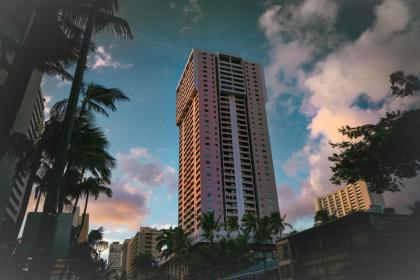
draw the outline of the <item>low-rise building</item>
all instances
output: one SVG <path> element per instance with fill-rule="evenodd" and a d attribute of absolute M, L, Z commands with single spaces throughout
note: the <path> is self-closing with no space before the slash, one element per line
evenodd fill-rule
<path fill-rule="evenodd" d="M 420 258 L 420 246 L 418 239 L 420 233 L 419 226 L 420 221 L 416 221 L 410 216 L 404 215 L 386 214 L 367 212 L 356 212 L 339 219 L 325 223 L 281 239 L 277 244 L 277 248 L 279 263 L 280 280 L 312 280 L 379 279 L 383 280 L 400 279 L 410 280 L 420 279 L 420 267 L 417 262 Z"/>

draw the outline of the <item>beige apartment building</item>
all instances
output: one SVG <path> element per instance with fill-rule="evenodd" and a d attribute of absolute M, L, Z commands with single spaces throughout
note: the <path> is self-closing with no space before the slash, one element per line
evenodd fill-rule
<path fill-rule="evenodd" d="M 132 239 L 128 242 L 126 258 L 123 262 L 125 262 L 128 279 L 136 279 L 137 267 L 136 261 L 137 257 L 141 254 L 150 253 L 153 257 L 157 259 L 160 255 L 159 251 L 156 248 L 157 240 L 156 240 L 160 233 L 160 231 L 154 228 L 146 227 L 140 227 L 140 229 Z"/>
<path fill-rule="evenodd" d="M 370 193 L 365 182 L 360 181 L 360 182 L 354 184 L 350 184 L 335 191 L 325 196 L 317 198 L 314 203 L 315 211 L 326 210 L 331 215 L 335 215 L 339 218 L 355 211 L 382 210 L 385 206 L 385 204 L 383 196 L 379 194 Z"/>
<path fill-rule="evenodd" d="M 251 213 L 259 217 L 268 216 L 273 212 L 279 212 L 279 210 L 265 106 L 267 98 L 263 70 L 262 66 L 239 57 L 221 53 L 211 53 L 193 49 L 188 59 L 176 91 L 176 123 L 179 128 L 179 190 L 178 223 L 194 241 L 200 241 L 202 214 L 211 211 L 224 222 L 228 217 L 235 217 L 240 221 L 245 213 Z"/>

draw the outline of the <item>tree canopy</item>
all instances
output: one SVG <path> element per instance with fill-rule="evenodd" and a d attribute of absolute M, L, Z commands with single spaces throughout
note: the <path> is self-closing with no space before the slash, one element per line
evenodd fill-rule
<path fill-rule="evenodd" d="M 330 180 L 335 184 L 345 182 L 351 184 L 361 180 L 365 181 L 370 191 L 375 193 L 392 192 L 398 191 L 403 187 L 405 179 L 416 177 L 420 172 L 420 109 L 415 108 L 405 111 L 395 111 L 389 112 L 376 124 L 368 124 L 356 127 L 345 126 L 338 131 L 350 140 L 337 143 L 330 143 L 334 148 L 338 148 L 339 152 L 332 155 L 329 159 L 333 164 L 331 168 L 333 174 Z M 402 72 L 396 72 L 390 75 L 391 90 L 393 95 L 397 97 L 413 96 L 420 91 L 420 80 L 412 75 L 406 75 Z"/>

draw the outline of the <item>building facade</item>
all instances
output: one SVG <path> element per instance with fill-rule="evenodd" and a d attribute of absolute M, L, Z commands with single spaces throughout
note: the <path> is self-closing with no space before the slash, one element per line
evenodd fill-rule
<path fill-rule="evenodd" d="M 277 244 L 280 280 L 353 280 L 384 279 L 382 280 L 400 279 L 413 280 L 418 278 L 420 274 L 420 269 L 418 265 L 420 244 L 418 238 L 420 231 L 420 220 L 408 215 L 385 214 L 366 212 L 356 212 L 330 222 L 325 223 L 281 239 Z"/>
<path fill-rule="evenodd" d="M 132 239 L 125 239 L 122 245 L 122 274 L 125 278 L 127 275 L 127 267 L 128 251 L 128 247 L 131 240 Z"/>
<path fill-rule="evenodd" d="M 315 211 L 326 210 L 331 215 L 335 215 L 339 218 L 355 211 L 382 210 L 385 206 L 384 197 L 380 194 L 370 193 L 365 182 L 361 181 L 354 184 L 350 184 L 335 191 L 323 197 L 317 198 L 314 203 Z"/>
<path fill-rule="evenodd" d="M 0 218 L 2 231 L 6 238 L 16 239 L 23 222 L 27 209 L 32 190 L 32 186 L 27 186 L 29 178 L 29 174 L 16 174 L 16 168 L 17 160 L 10 160 L 5 158 L 0 161 L 0 187 L 5 195 L 2 199 L 3 214 Z M 28 89 L 27 93 L 24 98 L 23 103 L 15 120 L 14 131 L 26 134 L 30 140 L 34 143 L 39 139 L 44 119 L 44 100 L 39 89 L 39 84 L 35 83 L 33 88 Z"/>
<path fill-rule="evenodd" d="M 25 214 L 31 191 L 30 189 L 26 189 L 27 177 L 22 175 L 15 176 L 16 170 L 15 171 L 16 162 L 3 158 L 0 162 L 0 230 L 5 238 L 16 238 L 19 231 Z M 14 65 L 16 52 L 24 39 L 31 22 L 32 12 L 18 6 L 6 4 L 0 4 L 0 90 L 1 94 L 6 94 L 1 90 L 6 83 L 10 72 Z M 44 119 L 44 101 L 41 94 L 40 87 L 42 76 L 42 72 L 34 69 L 26 88 L 25 94 L 15 119 L 12 131 L 26 134 L 31 140 L 36 141 L 39 135 L 40 128 Z M 15 8 L 19 8 L 18 12 L 12 9 Z"/>
<path fill-rule="evenodd" d="M 157 242 L 157 238 L 160 234 L 160 231 L 156 229 L 148 227 L 140 227 L 140 229 L 137 233 L 128 243 L 126 263 L 126 268 L 128 279 L 136 279 L 138 270 L 137 265 L 137 257 L 142 254 L 149 254 L 156 259 L 160 257 L 160 252 L 156 248 Z"/>
<path fill-rule="evenodd" d="M 107 279 L 110 280 L 116 280 L 121 278 L 123 270 L 122 264 L 123 250 L 123 245 L 118 242 L 113 242 L 112 244 L 111 242 L 109 249 L 109 253 L 107 267 Z"/>
<path fill-rule="evenodd" d="M 201 214 L 212 211 L 224 221 L 228 217 L 235 217 L 240 221 L 246 212 L 261 217 L 279 211 L 265 106 L 266 98 L 266 91 L 263 70 L 260 65 L 237 57 L 220 53 L 214 54 L 193 49 L 189 57 L 176 90 L 176 123 L 179 128 L 179 190 L 178 223 L 193 239 L 200 238 Z"/>

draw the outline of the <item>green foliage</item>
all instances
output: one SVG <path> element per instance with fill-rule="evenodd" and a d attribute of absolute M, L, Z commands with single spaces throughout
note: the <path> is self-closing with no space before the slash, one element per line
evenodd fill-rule
<path fill-rule="evenodd" d="M 240 230 L 240 226 L 237 218 L 232 216 L 229 216 L 225 225 L 225 228 L 228 233 L 228 238 L 232 232 L 237 232 L 239 235 Z"/>
<path fill-rule="evenodd" d="M 102 242 L 104 229 L 100 226 L 98 229 L 92 230 L 89 232 L 87 240 L 85 242 L 79 243 L 72 247 L 70 252 L 68 260 L 71 261 L 69 269 L 70 273 L 74 273 L 81 279 L 101 279 L 105 271 L 105 264 L 102 259 L 98 259 L 99 253 L 97 249 L 97 244 Z"/>
<path fill-rule="evenodd" d="M 160 230 L 160 234 L 157 238 L 157 243 L 156 248 L 161 254 L 162 258 L 167 259 L 173 257 L 177 258 L 181 258 L 188 255 L 191 247 L 191 241 L 185 233 L 179 226 L 174 228 L 170 227 L 169 229 L 164 229 Z"/>
<path fill-rule="evenodd" d="M 213 211 L 209 211 L 211 212 L 204 213 L 202 216 L 201 220 L 201 224 L 203 232 L 203 237 L 212 244 L 216 233 L 220 230 L 221 226 L 220 221 L 221 217 L 220 216 L 216 219 Z"/>
<path fill-rule="evenodd" d="M 212 239 L 220 228 L 219 219 L 215 219 L 213 212 L 210 212 L 203 215 L 202 220 L 203 237 L 207 242 L 203 242 L 192 248 L 190 241 L 184 232 L 180 227 L 166 229 L 162 229 L 157 239 L 157 248 L 161 253 L 162 258 L 169 262 L 169 266 L 172 265 L 182 269 L 187 275 L 187 279 L 218 279 L 238 271 L 253 264 L 258 261 L 251 247 L 257 244 L 263 244 L 272 243 L 273 238 L 280 237 L 285 228 L 293 229 L 285 220 L 286 216 L 282 216 L 278 213 L 273 213 L 268 217 L 258 218 L 251 214 L 244 215 L 241 227 L 235 217 L 228 218 L 225 228 L 229 233 L 237 231 L 238 235 L 234 238 L 223 238 L 214 243 Z M 150 278 L 153 279 L 169 279 L 167 275 L 160 278 Z M 249 243 L 251 234 L 253 238 L 253 242 Z M 151 275 L 156 275 L 157 267 Z"/>
<path fill-rule="evenodd" d="M 249 248 L 245 237 L 241 236 L 234 239 L 227 239 L 223 238 L 219 242 L 203 244 L 196 250 L 194 250 L 188 261 L 189 276 L 188 279 L 217 279 L 240 270 L 252 264 L 254 260 Z"/>
<path fill-rule="evenodd" d="M 335 184 L 340 184 L 344 182 L 351 184 L 361 180 L 365 181 L 370 191 L 376 193 L 382 193 L 388 191 L 395 192 L 404 187 L 403 180 L 407 178 L 415 178 L 420 172 L 420 129 L 420 109 L 414 109 L 404 112 L 397 111 L 389 112 L 376 124 L 369 124 L 357 127 L 345 126 L 338 130 L 350 140 L 338 143 L 331 143 L 332 147 L 336 148 L 340 151 L 332 155 L 329 160 L 334 164 L 331 168 L 333 174 L 330 180 Z M 403 72 L 399 72 L 391 74 L 391 81 L 393 94 L 402 97 L 413 94 L 420 89 L 418 79 L 413 76 L 405 76 Z"/>
<path fill-rule="evenodd" d="M 242 219 L 242 223 L 241 227 L 243 232 L 245 236 L 249 236 L 252 233 L 256 231 L 257 227 L 257 217 L 254 215 L 250 213 L 245 213 L 245 214 Z"/>
<path fill-rule="evenodd" d="M 317 211 L 314 217 L 314 223 L 316 224 L 320 224 L 335 220 L 337 219 L 336 215 L 330 215 L 327 210 L 322 209 L 322 210 Z"/>
<path fill-rule="evenodd" d="M 396 96 L 401 97 L 413 95 L 416 91 L 420 90 L 420 82 L 419 78 L 413 75 L 405 75 L 405 73 L 401 71 L 400 71 L 393 73 L 390 75 L 390 79 L 392 94 Z"/>
<path fill-rule="evenodd" d="M 137 275 L 141 275 L 141 279 L 147 280 L 152 279 L 154 279 L 154 271 L 157 270 L 157 262 L 153 257 L 150 252 L 146 252 L 146 253 L 138 255 L 136 260 L 137 266 L 136 264 L 137 271 Z"/>
<path fill-rule="evenodd" d="M 286 221 L 286 215 L 281 216 L 279 212 L 272 212 L 269 218 L 271 232 L 273 235 L 278 237 L 278 239 L 280 239 L 282 234 L 285 230 L 286 228 L 290 228 L 288 229 L 293 230 L 293 228 L 291 224 L 287 222 Z"/>

